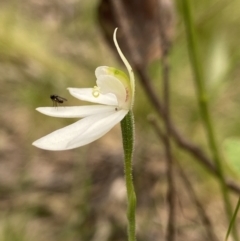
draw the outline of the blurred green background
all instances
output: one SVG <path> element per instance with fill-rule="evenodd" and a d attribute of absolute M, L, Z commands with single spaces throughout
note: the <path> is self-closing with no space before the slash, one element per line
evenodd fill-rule
<path fill-rule="evenodd" d="M 66 106 L 79 105 L 83 103 L 69 95 L 66 87 L 91 87 L 95 85 L 95 67 L 106 65 L 124 69 L 116 59 L 104 40 L 97 18 L 97 11 L 99 0 L 42 0 L 0 1 L 0 174 L 0 241 L 83 240 L 101 241 L 110 240 L 126 240 L 126 214 L 125 189 L 123 175 L 122 149 L 120 129 L 118 125 L 104 137 L 89 145 L 73 150 L 61 152 L 51 152 L 38 149 L 30 145 L 33 141 L 57 129 L 74 122 L 74 119 L 59 119 L 43 116 L 34 109 L 41 106 L 51 106 L 50 94 L 57 94 L 68 99 Z M 239 153 L 238 143 L 232 146 L 228 139 L 240 137 L 240 50 L 239 46 L 240 32 L 240 1 L 204 0 L 193 2 L 193 9 L 199 46 L 210 99 L 210 107 L 221 152 L 225 157 L 226 173 L 238 182 L 239 170 L 230 164 L 226 152 Z M 167 217 L 166 193 L 167 187 L 165 171 L 166 166 L 163 146 L 146 117 L 154 111 L 136 77 L 136 97 L 134 109 L 136 125 L 136 144 L 134 162 L 134 178 L 138 200 L 137 213 L 137 226 L 138 240 L 163 240 L 165 233 Z M 198 109 L 187 50 L 187 45 L 179 1 L 175 1 L 175 25 L 170 58 L 171 72 L 171 104 L 173 120 L 186 136 L 208 152 L 206 139 Z M 174 156 L 182 165 L 213 224 L 217 236 L 222 239 L 228 229 L 217 181 L 187 154 L 174 146 Z M 194 206 L 189 199 L 186 189 L 176 175 L 178 203 L 177 212 L 178 240 L 205 240 L 205 233 Z M 154 86 L 162 93 L 160 63 L 157 59 L 148 66 Z M 236 165 L 238 159 L 234 156 Z"/>

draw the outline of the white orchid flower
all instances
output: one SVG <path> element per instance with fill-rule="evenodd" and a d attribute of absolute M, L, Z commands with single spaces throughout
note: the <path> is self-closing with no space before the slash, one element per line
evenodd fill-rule
<path fill-rule="evenodd" d="M 135 84 L 133 72 L 131 67 L 118 45 L 116 38 L 116 33 L 117 29 L 115 29 L 113 39 L 118 52 L 129 73 L 129 77 L 123 72 L 112 67 L 102 66 L 96 69 L 95 74 L 97 79 L 96 84 L 93 88 L 68 88 L 71 95 L 81 100 L 96 103 L 99 105 L 76 106 L 70 107 L 39 107 L 36 110 L 42 113 L 53 117 L 72 118 L 83 118 L 78 121 L 61 129 L 55 131 L 39 139 L 32 144 L 35 146 L 42 149 L 55 151 L 71 149 L 85 145 L 94 141 L 101 137 L 109 131 L 126 116 L 133 105 Z"/>

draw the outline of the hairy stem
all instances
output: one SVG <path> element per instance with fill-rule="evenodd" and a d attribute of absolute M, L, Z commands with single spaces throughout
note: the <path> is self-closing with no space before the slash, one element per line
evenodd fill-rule
<path fill-rule="evenodd" d="M 136 198 L 133 181 L 132 168 L 132 164 L 134 145 L 134 119 L 132 111 L 129 111 L 129 112 L 121 122 L 122 137 L 123 141 L 124 155 L 124 163 L 125 177 L 127 193 L 127 198 L 128 206 L 127 210 L 128 226 L 128 241 L 135 241 L 136 239 L 135 228 L 135 218 L 136 202 Z"/>

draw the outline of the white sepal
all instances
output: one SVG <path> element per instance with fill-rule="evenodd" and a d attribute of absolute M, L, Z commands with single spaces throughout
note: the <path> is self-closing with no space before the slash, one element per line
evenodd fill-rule
<path fill-rule="evenodd" d="M 39 139 L 32 144 L 39 148 L 47 150 L 57 151 L 62 150 L 66 150 L 82 146 L 94 141 L 102 136 L 107 132 L 115 125 L 122 120 L 128 111 L 124 110 L 119 110 L 121 111 L 117 111 L 111 112 L 98 114 L 91 116 L 89 116 L 74 123 L 61 129 L 55 131 Z"/>
<path fill-rule="evenodd" d="M 69 118 L 83 118 L 92 115 L 102 113 L 110 112 L 114 111 L 116 107 L 112 106 L 102 105 L 89 105 L 87 106 L 83 106 L 63 107 L 42 107 L 36 108 L 36 110 L 43 114 L 54 117 Z"/>
<path fill-rule="evenodd" d="M 131 84 L 132 97 L 132 101 L 131 105 L 133 105 L 135 90 L 135 81 L 134 74 L 132 68 L 129 63 L 128 61 L 122 52 L 118 44 L 116 37 L 117 27 L 114 31 L 113 40 L 118 52 L 118 53 L 120 56 L 125 65 L 128 70 Z"/>

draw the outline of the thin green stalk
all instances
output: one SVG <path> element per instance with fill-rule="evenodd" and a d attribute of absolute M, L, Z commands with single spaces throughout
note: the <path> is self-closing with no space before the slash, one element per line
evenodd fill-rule
<path fill-rule="evenodd" d="M 230 233 L 233 227 L 236 220 L 237 214 L 239 210 L 240 206 L 240 197 L 239 197 L 235 210 L 233 216 L 229 225 L 229 226 L 225 239 L 225 241 L 227 241 Z"/>
<path fill-rule="evenodd" d="M 220 183 L 226 212 L 229 222 L 230 222 L 232 215 L 232 209 L 228 190 L 225 181 L 221 158 L 219 152 L 217 145 L 212 122 L 209 109 L 208 102 L 207 94 L 204 81 L 202 68 L 200 59 L 197 51 L 197 47 L 196 34 L 194 30 L 193 18 L 192 18 L 189 0 L 182 0 L 183 14 L 187 37 L 188 43 L 189 56 L 191 61 L 193 73 L 194 73 L 195 81 L 196 88 L 200 111 L 207 135 L 209 144 L 217 170 L 218 174 L 219 182 Z M 236 227 L 234 227 L 232 232 L 235 240 L 238 240 L 238 236 Z"/>
<path fill-rule="evenodd" d="M 136 198 L 133 181 L 132 168 L 132 164 L 134 145 L 134 119 L 132 111 L 129 111 L 129 112 L 121 122 L 122 135 L 124 152 L 124 161 L 125 177 L 127 193 L 128 209 L 127 207 L 128 229 L 128 241 L 135 241 L 136 239 L 135 228 L 135 218 L 136 202 Z"/>

